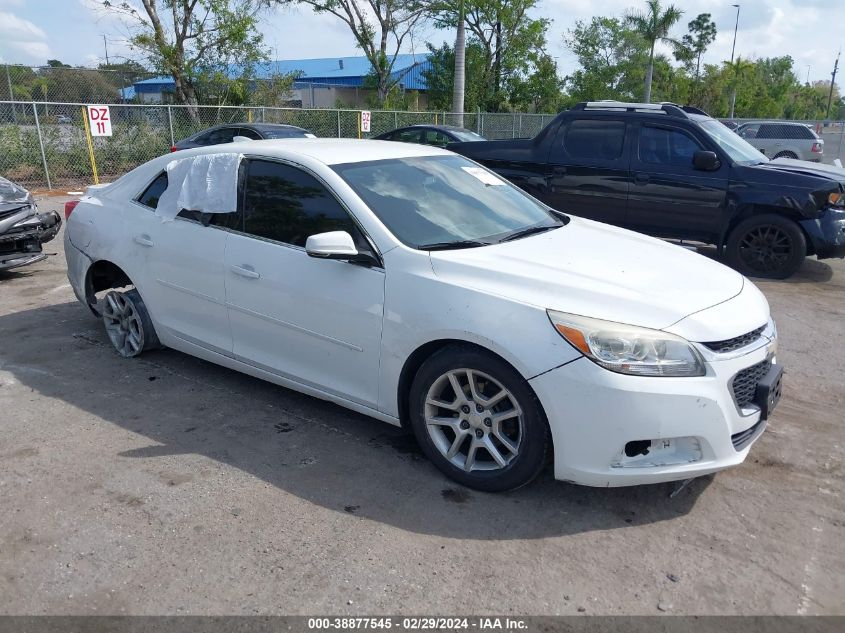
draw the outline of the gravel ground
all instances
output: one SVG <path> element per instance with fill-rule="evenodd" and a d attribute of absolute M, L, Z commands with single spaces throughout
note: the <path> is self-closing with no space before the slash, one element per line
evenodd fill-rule
<path fill-rule="evenodd" d="M 555 482 L 547 471 L 534 485 L 514 493 L 491 495 L 463 490 L 439 474 L 420 454 L 412 439 L 389 426 L 323 402 L 166 349 L 127 361 L 112 351 L 100 323 L 75 301 L 67 283 L 60 236 L 45 247 L 56 256 L 16 272 L 0 273 L 0 609 L 3 614 L 658 614 L 845 614 L 845 540 L 843 375 L 845 371 L 845 261 L 810 261 L 788 282 L 759 282 L 772 306 L 781 337 L 779 357 L 787 369 L 785 394 L 766 431 L 742 466 L 694 482 L 673 499 L 671 484 L 624 489 L 592 489 Z M 41 200 L 42 208 L 60 208 L 63 198 Z"/>

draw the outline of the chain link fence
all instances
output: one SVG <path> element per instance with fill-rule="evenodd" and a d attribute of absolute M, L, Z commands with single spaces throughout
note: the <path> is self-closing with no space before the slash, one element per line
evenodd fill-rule
<path fill-rule="evenodd" d="M 531 137 L 541 130 L 555 115 L 532 114 L 470 113 L 462 115 L 434 112 L 372 111 L 370 133 L 360 133 L 360 110 L 299 109 L 264 107 L 198 106 L 194 117 L 187 107 L 172 105 L 111 104 L 110 108 L 113 136 L 93 138 L 94 153 L 99 179 L 104 182 L 113 180 L 142 163 L 168 152 L 176 142 L 212 125 L 245 122 L 281 123 L 302 127 L 321 137 L 352 138 L 370 138 L 399 127 L 416 124 L 460 124 L 463 117 L 463 126 L 491 139 Z M 84 128 L 85 105 L 79 103 L 23 102 L 0 101 L 0 175 L 33 189 L 58 189 L 79 188 L 93 182 L 93 175 Z"/>
<path fill-rule="evenodd" d="M 354 138 L 370 138 L 399 127 L 416 124 L 437 124 L 458 125 L 475 131 L 489 139 L 525 138 L 534 136 L 555 117 L 551 114 L 504 113 L 468 113 L 372 111 L 370 133 L 360 133 L 360 110 L 301 109 L 264 107 L 198 106 L 193 116 L 187 107 L 172 105 L 111 104 L 113 136 L 93 138 L 94 154 L 100 181 L 109 182 L 150 159 L 167 153 L 175 142 L 210 126 L 225 123 L 253 122 L 284 123 L 308 129 L 319 137 Z M 78 189 L 94 181 L 84 128 L 85 106 L 80 103 L 23 102 L 0 101 L 0 174 L 31 189 Z M 809 122 L 825 142 L 823 160 L 831 164 L 838 157 L 845 162 L 845 121 L 825 122 Z"/>

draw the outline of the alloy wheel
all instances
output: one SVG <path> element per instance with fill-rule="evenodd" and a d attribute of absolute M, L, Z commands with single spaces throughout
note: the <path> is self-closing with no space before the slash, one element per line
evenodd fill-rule
<path fill-rule="evenodd" d="M 755 271 L 762 273 L 770 273 L 782 269 L 788 262 L 792 254 L 793 246 L 790 236 L 778 226 L 772 225 L 757 225 L 747 231 L 740 241 L 739 246 L 739 255 L 744 264 Z"/>
<path fill-rule="evenodd" d="M 467 472 L 482 470 L 491 471 L 505 468 L 518 456 L 524 433 L 524 418 L 522 409 L 513 394 L 494 378 L 477 370 L 462 368 L 446 372 L 433 382 L 426 395 L 424 417 L 428 435 L 442 456 L 455 466 Z"/>
<path fill-rule="evenodd" d="M 138 355 L 143 349 L 144 338 L 141 318 L 134 304 L 123 294 L 119 292 L 111 291 L 104 297 L 102 309 L 102 313 L 106 331 L 115 349 L 124 357 L 132 357 Z"/>

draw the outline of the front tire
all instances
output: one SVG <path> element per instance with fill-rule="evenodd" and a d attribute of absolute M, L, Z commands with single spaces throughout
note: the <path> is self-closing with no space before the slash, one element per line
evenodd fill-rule
<path fill-rule="evenodd" d="M 512 490 L 528 484 L 537 476 L 546 463 L 551 442 L 548 425 L 540 403 L 527 381 L 505 362 L 492 354 L 467 346 L 449 346 L 436 353 L 421 366 L 412 384 L 410 394 L 410 411 L 411 425 L 418 442 L 426 455 L 445 475 L 467 487 L 490 492 Z"/>
<path fill-rule="evenodd" d="M 795 222 L 784 217 L 772 214 L 764 214 L 751 217 L 739 223 L 729 235 L 726 245 L 726 258 L 729 264 L 738 271 L 747 276 L 778 279 L 788 278 L 800 267 L 807 252 L 806 239 L 801 229 Z"/>
<path fill-rule="evenodd" d="M 124 292 L 112 290 L 103 297 L 101 310 L 106 332 L 116 351 L 123 357 L 130 358 L 137 356 L 144 351 L 157 348 L 161 346 L 148 312 L 142 298 L 135 288 Z"/>

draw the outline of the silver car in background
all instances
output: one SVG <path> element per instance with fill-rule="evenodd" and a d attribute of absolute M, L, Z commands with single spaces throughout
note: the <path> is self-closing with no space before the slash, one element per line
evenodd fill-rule
<path fill-rule="evenodd" d="M 809 125 L 799 122 L 771 121 L 745 122 L 734 131 L 769 158 L 785 158 L 796 159 L 814 162 L 820 162 L 823 156 L 824 142 Z"/>

